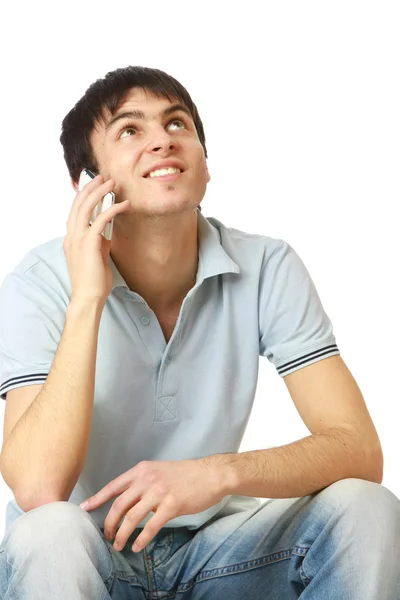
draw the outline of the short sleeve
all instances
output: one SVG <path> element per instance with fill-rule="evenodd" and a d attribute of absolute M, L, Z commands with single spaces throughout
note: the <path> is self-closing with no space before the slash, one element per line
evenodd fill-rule
<path fill-rule="evenodd" d="M 0 287 L 0 395 L 1 399 L 6 400 L 6 393 L 12 389 L 28 385 L 44 383 L 48 375 L 63 332 L 65 320 L 65 312 L 62 302 L 47 283 L 41 282 L 32 269 L 26 273 L 18 272 L 13 272 L 7 275 Z"/>
<path fill-rule="evenodd" d="M 259 342 L 260 356 L 265 356 L 276 368 L 281 377 L 330 356 L 340 354 L 333 331 L 332 324 L 322 305 L 321 301 L 311 277 L 304 264 L 293 248 L 285 240 L 279 240 L 278 244 L 266 259 L 260 275 L 259 298 Z"/>

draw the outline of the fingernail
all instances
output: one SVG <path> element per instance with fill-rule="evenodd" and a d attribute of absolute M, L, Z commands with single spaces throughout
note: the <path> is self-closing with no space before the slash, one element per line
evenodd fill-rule
<path fill-rule="evenodd" d="M 83 502 L 80 506 L 80 508 L 84 509 L 82 510 L 87 510 L 89 506 L 89 503 L 87 502 Z"/>

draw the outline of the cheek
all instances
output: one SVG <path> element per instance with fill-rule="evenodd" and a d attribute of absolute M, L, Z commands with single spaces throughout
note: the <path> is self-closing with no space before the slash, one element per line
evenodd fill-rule
<path fill-rule="evenodd" d="M 133 140 L 127 139 L 122 140 L 117 144 L 114 147 L 111 154 L 113 163 L 118 164 L 135 164 L 140 157 L 141 150 L 138 143 Z"/>
<path fill-rule="evenodd" d="M 113 156 L 112 160 L 109 165 L 109 170 L 111 175 L 114 179 L 123 181 L 132 178 L 132 175 L 137 175 L 141 173 L 139 166 L 139 159 L 137 155 L 133 152 L 124 151 L 126 152 L 121 152 Z"/>
<path fill-rule="evenodd" d="M 196 170 L 197 174 L 197 177 L 199 180 L 207 182 L 208 177 L 208 173 L 206 163 L 204 159 L 200 160 Z"/>
<path fill-rule="evenodd" d="M 203 174 L 201 173 L 206 172 L 206 160 L 204 154 L 203 148 L 202 147 L 196 151 L 194 155 L 193 162 L 195 169 L 198 174 Z"/>

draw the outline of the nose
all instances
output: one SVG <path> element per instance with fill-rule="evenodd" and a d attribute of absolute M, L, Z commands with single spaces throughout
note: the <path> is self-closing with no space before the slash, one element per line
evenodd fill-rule
<path fill-rule="evenodd" d="M 158 146 L 154 146 L 149 149 L 153 152 L 157 152 L 168 149 L 172 151 L 173 150 L 177 147 L 177 144 L 170 142 L 172 143 L 167 144 L 163 144 Z"/>
<path fill-rule="evenodd" d="M 158 128 L 152 135 L 148 145 L 148 151 L 152 152 L 156 152 L 168 150 L 175 150 L 178 146 L 177 141 L 173 139 L 169 133 L 162 128 Z"/>

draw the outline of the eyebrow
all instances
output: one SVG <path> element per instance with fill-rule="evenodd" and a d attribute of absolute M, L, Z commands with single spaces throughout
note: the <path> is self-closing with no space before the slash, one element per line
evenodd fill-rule
<path fill-rule="evenodd" d="M 105 128 L 106 133 L 111 129 L 116 122 L 122 119 L 134 119 L 147 121 L 148 120 L 146 116 L 142 111 L 138 110 L 128 111 L 118 114 L 112 118 L 107 124 Z M 186 113 L 192 120 L 192 115 L 187 107 L 181 104 L 174 104 L 163 111 L 159 113 L 159 116 L 165 117 L 173 113 L 180 111 Z"/>

